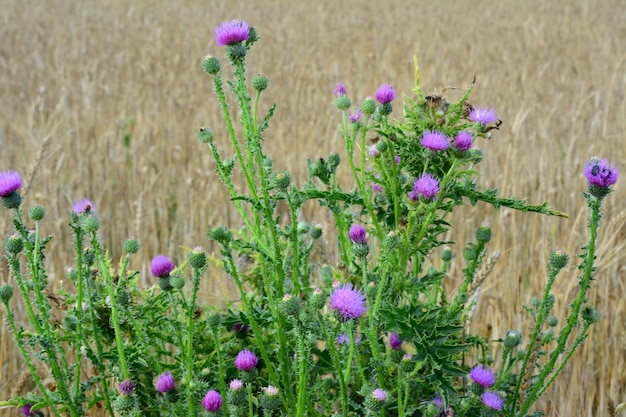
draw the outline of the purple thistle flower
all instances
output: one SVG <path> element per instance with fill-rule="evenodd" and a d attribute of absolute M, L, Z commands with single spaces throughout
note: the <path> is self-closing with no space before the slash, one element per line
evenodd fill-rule
<path fill-rule="evenodd" d="M 450 145 L 450 139 L 444 134 L 440 132 L 433 130 L 429 130 L 424 132 L 422 137 L 421 144 L 428 149 L 434 151 L 440 151 L 448 149 Z"/>
<path fill-rule="evenodd" d="M 21 413 L 28 417 L 34 416 L 34 413 L 31 412 L 33 405 L 29 403 L 30 404 L 26 404 L 20 408 Z"/>
<path fill-rule="evenodd" d="M 402 346 L 402 342 L 397 332 L 392 332 L 389 337 L 389 344 L 392 349 L 398 351 L 396 350 L 401 350 Z"/>
<path fill-rule="evenodd" d="M 417 180 L 414 183 L 412 191 L 408 193 L 408 197 L 411 202 L 417 202 L 420 196 L 427 200 L 435 200 L 439 191 L 439 184 L 440 180 L 430 173 L 426 173 Z"/>
<path fill-rule="evenodd" d="M 386 399 L 386 392 L 383 390 L 379 388 L 377 388 L 372 392 L 372 396 L 374 400 L 381 402 L 384 402 Z"/>
<path fill-rule="evenodd" d="M 616 183 L 618 179 L 619 171 L 614 165 L 609 166 L 607 160 L 594 157 L 586 162 L 584 168 L 584 173 L 588 180 L 590 186 L 594 186 L 604 188 L 606 188 Z"/>
<path fill-rule="evenodd" d="M 250 31 L 249 25 L 245 21 L 239 20 L 234 20 L 225 22 L 218 26 L 217 26 L 215 30 L 216 42 L 218 46 L 223 46 L 236 44 L 248 39 Z"/>
<path fill-rule="evenodd" d="M 375 97 L 378 102 L 383 105 L 392 102 L 395 98 L 395 93 L 392 86 L 389 84 L 381 84 L 376 92 Z"/>
<path fill-rule="evenodd" d="M 151 265 L 151 273 L 156 277 L 165 277 L 169 275 L 174 268 L 174 264 L 167 256 L 163 255 L 158 255 L 153 258 Z"/>
<path fill-rule="evenodd" d="M 157 378 L 156 385 L 156 389 L 158 392 L 165 393 L 169 392 L 175 389 L 176 385 L 175 380 L 171 372 L 167 371 L 168 372 L 163 373 Z"/>
<path fill-rule="evenodd" d="M 84 198 L 85 199 L 79 200 L 74 202 L 72 209 L 75 214 L 78 215 L 86 213 L 94 212 L 94 206 L 92 202 L 88 199 Z"/>
<path fill-rule="evenodd" d="M 455 138 L 454 142 L 454 146 L 457 150 L 462 151 L 466 151 L 470 149 L 472 145 L 472 134 L 464 130 L 459 132 Z"/>
<path fill-rule="evenodd" d="M 401 160 L 400 156 L 396 155 L 394 157 L 394 162 L 396 165 L 400 164 Z"/>
<path fill-rule="evenodd" d="M 372 183 L 372 191 L 375 192 L 381 192 L 383 191 L 383 187 L 380 185 L 376 183 Z"/>
<path fill-rule="evenodd" d="M 243 383 L 242 381 L 238 379 L 235 379 L 230 382 L 230 389 L 233 391 L 237 391 L 243 388 Z"/>
<path fill-rule="evenodd" d="M 130 379 L 126 379 L 124 380 L 118 384 L 119 392 L 124 396 L 129 396 L 131 395 L 134 388 L 134 384 L 132 380 Z"/>
<path fill-rule="evenodd" d="M 258 358 L 254 353 L 249 350 L 241 350 L 238 354 L 234 361 L 235 365 L 239 370 L 244 371 L 251 371 L 257 366 L 258 362 Z"/>
<path fill-rule="evenodd" d="M 501 397 L 496 393 L 492 392 L 485 392 L 481 397 L 484 404 L 488 407 L 494 410 L 500 411 L 503 407 L 503 401 Z"/>
<path fill-rule="evenodd" d="M 471 121 L 480 123 L 486 125 L 493 122 L 497 120 L 494 108 L 473 108 L 470 113 L 469 118 Z"/>
<path fill-rule="evenodd" d="M 336 86 L 334 93 L 335 97 L 338 98 L 342 96 L 346 96 L 346 90 L 345 85 L 341 83 L 337 83 Z"/>
<path fill-rule="evenodd" d="M 272 385 L 268 385 L 267 387 L 263 387 L 262 389 L 266 395 L 271 397 L 274 396 L 278 395 L 278 388 Z"/>
<path fill-rule="evenodd" d="M 433 399 L 432 401 L 435 405 L 441 409 L 443 409 L 444 403 L 443 399 L 440 395 L 436 395 Z"/>
<path fill-rule="evenodd" d="M 337 337 L 336 342 L 339 345 L 349 344 L 349 339 L 347 333 L 342 333 Z"/>
<path fill-rule="evenodd" d="M 208 412 L 216 412 L 221 408 L 222 404 L 222 397 L 218 392 L 214 390 L 209 390 L 205 396 L 202 400 L 202 404 Z"/>
<path fill-rule="evenodd" d="M 359 224 L 355 224 L 350 227 L 349 233 L 349 238 L 352 243 L 356 244 L 367 245 L 366 234 L 366 230 L 364 226 Z"/>
<path fill-rule="evenodd" d="M 360 109 L 356 108 L 349 116 L 349 121 L 350 119 L 351 123 L 357 123 L 360 119 L 361 118 L 363 113 L 362 112 Z"/>
<path fill-rule="evenodd" d="M 350 284 L 343 284 L 335 289 L 333 293 L 330 297 L 330 308 L 338 311 L 345 322 L 349 319 L 356 319 L 362 316 L 367 310 L 365 303 L 365 295 L 360 291 L 356 289 Z"/>
<path fill-rule="evenodd" d="M 372 158 L 373 158 L 379 155 L 379 152 L 376 145 L 373 145 L 369 148 L 368 153 L 369 157 Z"/>
<path fill-rule="evenodd" d="M 17 171 L 6 171 L 4 172 L 0 172 L 0 197 L 8 197 L 22 187 L 21 177 Z"/>
<path fill-rule="evenodd" d="M 475 383 L 485 388 L 488 388 L 494 385 L 496 381 L 496 377 L 494 373 L 487 367 L 481 364 L 480 364 L 470 369 L 469 376 L 473 379 Z"/>

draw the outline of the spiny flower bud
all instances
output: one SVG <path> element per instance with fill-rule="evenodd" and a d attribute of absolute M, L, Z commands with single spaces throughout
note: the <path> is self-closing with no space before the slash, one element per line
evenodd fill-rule
<path fill-rule="evenodd" d="M 131 304 L 132 300 L 130 294 L 127 290 L 119 288 L 117 293 L 116 300 L 118 304 L 119 305 L 123 307 L 127 307 Z"/>
<path fill-rule="evenodd" d="M 554 330 L 550 328 L 543 332 L 542 339 L 542 343 L 547 343 L 554 339 Z"/>
<path fill-rule="evenodd" d="M 285 171 L 281 171 L 283 172 L 279 172 L 274 176 L 273 181 L 273 183 L 274 187 L 278 189 L 280 191 L 287 191 L 288 187 L 290 186 L 291 178 L 290 174 Z"/>
<path fill-rule="evenodd" d="M 215 330 L 217 330 L 219 327 L 221 323 L 221 316 L 219 312 L 215 311 L 213 311 L 208 315 L 207 319 L 207 323 L 209 327 Z"/>
<path fill-rule="evenodd" d="M 519 331 L 515 330 L 509 330 L 506 335 L 504 342 L 504 346 L 507 348 L 511 349 L 516 347 L 521 344 L 522 340 L 521 334 Z"/>
<path fill-rule="evenodd" d="M 492 237 L 492 233 L 491 228 L 485 225 L 481 225 L 477 230 L 476 233 L 476 237 L 477 241 L 484 244 L 490 241 Z"/>
<path fill-rule="evenodd" d="M 601 316 L 602 315 L 598 312 L 592 307 L 588 305 L 584 307 L 583 308 L 581 312 L 581 316 L 584 321 L 591 323 L 597 323 L 599 320 Z"/>
<path fill-rule="evenodd" d="M 95 215 L 91 215 L 83 217 L 81 224 L 81 226 L 84 231 L 88 233 L 97 232 L 99 229 L 101 224 L 99 218 L 94 214 Z"/>
<path fill-rule="evenodd" d="M 229 229 L 224 226 L 220 225 L 211 229 L 208 234 L 209 238 L 217 241 L 223 245 L 229 244 L 233 237 L 232 233 Z"/>
<path fill-rule="evenodd" d="M 557 250 L 550 253 L 549 259 L 548 263 L 550 268 L 557 271 L 563 268 L 567 265 L 569 258 L 567 254 L 562 250 Z"/>
<path fill-rule="evenodd" d="M 553 316 L 550 316 L 547 320 L 547 322 L 548 326 L 553 327 L 557 326 L 559 321 L 557 317 Z"/>
<path fill-rule="evenodd" d="M 379 412 L 383 407 L 387 396 L 385 391 L 377 387 L 371 394 L 366 397 L 365 402 L 365 407 L 369 410 L 375 413 Z"/>
<path fill-rule="evenodd" d="M 463 256 L 465 260 L 469 262 L 474 260 L 476 256 L 476 249 L 475 247 L 472 243 L 468 243 L 464 249 L 463 252 Z"/>
<path fill-rule="evenodd" d="M 185 277 L 179 272 L 175 272 L 174 274 L 170 275 L 169 280 L 169 284 L 172 288 L 177 289 L 181 289 L 184 287 L 186 280 L 185 282 Z"/>
<path fill-rule="evenodd" d="M 295 316 L 299 313 L 301 305 L 299 298 L 294 296 L 290 294 L 285 294 L 282 299 L 279 305 L 280 310 L 282 311 L 285 316 Z"/>
<path fill-rule="evenodd" d="M 262 388 L 263 393 L 260 399 L 260 403 L 261 407 L 267 410 L 274 410 L 280 407 L 281 403 L 280 397 L 278 394 L 278 389 L 270 384 L 269 386 Z"/>
<path fill-rule="evenodd" d="M 172 287 L 170 281 L 170 277 L 171 276 L 167 275 L 166 276 L 162 276 L 158 278 L 158 284 L 162 291 L 168 291 L 172 289 Z"/>
<path fill-rule="evenodd" d="M 383 140 L 381 140 L 376 143 L 376 149 L 379 153 L 383 153 L 387 151 L 389 148 L 387 141 Z"/>
<path fill-rule="evenodd" d="M 188 254 L 188 259 L 189 265 L 193 268 L 198 269 L 202 268 L 206 266 L 207 260 L 207 256 L 201 247 L 197 246 Z"/>
<path fill-rule="evenodd" d="M 214 56 L 212 54 L 208 54 L 203 60 L 202 65 L 203 69 L 207 74 L 214 75 L 220 72 L 220 63 L 218 59 Z"/>
<path fill-rule="evenodd" d="M 311 304 L 314 309 L 318 310 L 324 306 L 326 302 L 326 297 L 324 293 L 320 288 L 316 288 L 313 292 L 312 296 L 311 297 Z"/>
<path fill-rule="evenodd" d="M 122 245 L 123 252 L 127 254 L 132 254 L 137 253 L 140 247 L 140 244 L 138 240 L 131 238 L 125 239 Z"/>
<path fill-rule="evenodd" d="M 257 91 L 260 92 L 264 90 L 268 87 L 269 83 L 269 78 L 262 74 L 257 74 L 253 77 L 252 84 L 253 88 Z"/>
<path fill-rule="evenodd" d="M 367 115 L 371 115 L 375 113 L 376 109 L 376 104 L 375 100 L 371 97 L 367 97 L 363 102 L 361 106 L 361 110 L 363 114 Z"/>
<path fill-rule="evenodd" d="M 441 260 L 442 260 L 446 262 L 452 261 L 451 260 L 453 256 L 453 253 L 451 249 L 451 248 L 446 246 L 446 247 L 443 248 L 440 255 Z"/>
<path fill-rule="evenodd" d="M 335 104 L 338 110 L 344 111 L 348 110 L 351 106 L 352 105 L 351 101 L 347 96 L 344 95 L 337 97 Z"/>
<path fill-rule="evenodd" d="M 19 254 L 23 250 L 24 244 L 22 239 L 20 235 L 16 233 L 6 239 L 5 244 L 5 250 L 9 253 L 15 255 Z"/>
<path fill-rule="evenodd" d="M 30 208 L 29 207 L 28 214 L 30 219 L 34 221 L 38 221 L 42 220 L 45 216 L 46 212 L 44 207 L 42 206 L 34 206 Z"/>
<path fill-rule="evenodd" d="M 214 138 L 214 134 L 212 130 L 211 129 L 207 127 L 203 127 L 198 131 L 197 136 L 200 141 L 204 143 L 210 143 L 212 142 Z"/>
<path fill-rule="evenodd" d="M 0 285 L 0 300 L 5 303 L 9 302 L 13 295 L 13 288 L 12 286 L 8 284 L 3 284 L 5 285 Z"/>
<path fill-rule="evenodd" d="M 229 45 L 227 47 L 227 56 L 232 62 L 236 62 L 244 58 L 247 54 L 247 47 L 241 43 Z"/>
<path fill-rule="evenodd" d="M 340 157 L 338 153 L 334 152 L 333 152 L 329 154 L 328 159 L 329 169 L 330 167 L 331 172 L 335 172 L 337 167 L 340 163 Z"/>

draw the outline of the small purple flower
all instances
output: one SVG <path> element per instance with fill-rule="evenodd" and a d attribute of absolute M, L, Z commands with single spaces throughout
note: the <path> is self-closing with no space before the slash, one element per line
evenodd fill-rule
<path fill-rule="evenodd" d="M 432 401 L 435 405 L 441 409 L 443 409 L 444 405 L 444 403 L 443 399 L 440 395 L 436 395 L 433 399 Z"/>
<path fill-rule="evenodd" d="M 158 255 L 153 258 L 151 265 L 151 273 L 156 277 L 166 277 L 171 273 L 174 268 L 174 264 L 167 256 L 163 255 Z"/>
<path fill-rule="evenodd" d="M 349 115 L 349 121 L 350 119 L 351 123 L 356 123 L 359 121 L 363 114 L 361 110 L 357 108 Z"/>
<path fill-rule="evenodd" d="M 455 138 L 454 142 L 454 146 L 457 150 L 462 151 L 466 151 L 470 149 L 472 145 L 472 134 L 464 130 L 459 132 Z"/>
<path fill-rule="evenodd" d="M 389 337 L 389 344 L 392 349 L 397 351 L 402 349 L 402 342 L 397 332 L 392 332 Z"/>
<path fill-rule="evenodd" d="M 236 333 L 243 332 L 245 331 L 246 332 L 250 330 L 251 329 L 250 325 L 246 325 L 243 323 L 237 323 L 232 326 L 231 331 L 235 332 Z"/>
<path fill-rule="evenodd" d="M 349 238 L 352 243 L 356 244 L 367 245 L 366 234 L 366 230 L 364 226 L 359 224 L 355 224 L 350 227 L 349 233 Z"/>
<path fill-rule="evenodd" d="M 389 84 L 381 84 L 376 92 L 375 97 L 378 102 L 383 105 L 392 102 L 395 98 L 395 93 L 392 86 Z"/>
<path fill-rule="evenodd" d="M 486 125 L 493 122 L 497 120 L 494 108 L 473 108 L 470 113 L 469 118 L 471 121 L 480 123 Z"/>
<path fill-rule="evenodd" d="M 230 389 L 233 391 L 237 391 L 243 388 L 243 383 L 242 381 L 238 379 L 235 379 L 230 382 Z"/>
<path fill-rule="evenodd" d="M 439 191 L 439 184 L 440 180 L 430 173 L 426 173 L 421 177 L 417 180 L 414 183 L 412 191 L 408 193 L 408 197 L 411 202 L 417 202 L 421 196 L 422 197 L 427 200 L 435 200 Z"/>
<path fill-rule="evenodd" d="M 278 388 L 274 386 L 270 385 L 266 386 L 268 387 L 263 387 L 262 389 L 266 395 L 272 397 L 278 395 Z"/>
<path fill-rule="evenodd" d="M 338 336 L 336 341 L 338 345 L 345 345 L 349 344 L 349 338 L 347 334 L 345 333 L 343 333 Z"/>
<path fill-rule="evenodd" d="M 215 28 L 215 32 L 217 45 L 222 46 L 231 45 L 239 43 L 248 39 L 250 31 L 249 25 L 245 21 L 239 20 L 233 20 L 231 21 L 225 22 Z"/>
<path fill-rule="evenodd" d="M 338 98 L 344 96 L 346 96 L 346 90 L 345 85 L 341 83 L 337 83 L 336 86 L 334 93 L 335 97 Z"/>
<path fill-rule="evenodd" d="M 8 197 L 22 187 L 21 177 L 17 171 L 6 171 L 4 172 L 0 172 L 0 197 Z"/>
<path fill-rule="evenodd" d="M 175 379 L 170 371 L 166 371 L 168 372 L 163 373 L 157 378 L 156 385 L 156 389 L 158 392 L 165 393 L 169 392 L 175 389 L 176 385 Z"/>
<path fill-rule="evenodd" d="M 496 381 L 496 377 L 494 373 L 487 367 L 481 364 L 480 364 L 470 369 L 469 375 L 475 383 L 483 387 L 484 388 L 488 388 L 494 385 Z"/>
<path fill-rule="evenodd" d="M 23 416 L 29 417 L 34 416 L 34 413 L 31 412 L 31 410 L 33 406 L 32 404 L 26 404 L 20 408 L 21 413 L 25 415 Z"/>
<path fill-rule="evenodd" d="M 396 165 L 400 164 L 401 160 L 400 156 L 396 155 L 394 157 L 394 162 Z"/>
<path fill-rule="evenodd" d="M 257 366 L 258 362 L 258 358 L 254 353 L 249 350 L 241 350 L 238 354 L 234 361 L 235 365 L 239 370 L 244 371 L 251 371 Z"/>
<path fill-rule="evenodd" d="M 429 130 L 424 132 L 421 142 L 422 145 L 428 149 L 434 151 L 440 151 L 448 149 L 450 145 L 450 139 L 444 134 L 440 132 L 433 130 Z"/>
<path fill-rule="evenodd" d="M 94 211 L 94 207 L 92 202 L 85 198 L 81 200 L 79 200 L 74 202 L 73 207 L 72 209 L 75 214 L 79 215 L 84 213 L 88 213 Z"/>
<path fill-rule="evenodd" d="M 134 384 L 132 380 L 130 379 L 126 379 L 124 380 L 118 384 L 119 392 L 124 396 L 129 396 L 131 395 L 134 388 Z"/>
<path fill-rule="evenodd" d="M 218 392 L 214 390 L 209 390 L 205 396 L 202 400 L 202 404 L 208 412 L 216 412 L 221 408 L 222 404 L 222 397 Z"/>
<path fill-rule="evenodd" d="M 381 402 L 384 402 L 386 399 L 386 392 L 383 390 L 379 388 L 377 388 L 372 392 L 372 396 L 374 400 Z"/>
<path fill-rule="evenodd" d="M 379 152 L 376 145 L 373 145 L 369 148 L 368 153 L 369 157 L 372 158 L 373 158 L 379 155 Z"/>
<path fill-rule="evenodd" d="M 360 291 L 356 289 L 350 284 L 343 284 L 335 289 L 333 293 L 330 297 L 330 308 L 338 311 L 345 322 L 349 319 L 356 319 L 362 316 L 367 310 L 365 303 L 365 295 Z"/>
<path fill-rule="evenodd" d="M 485 392 L 481 397 L 484 404 L 488 407 L 494 410 L 500 411 L 503 407 L 503 401 L 501 397 L 496 393 L 492 392 Z"/>
<path fill-rule="evenodd" d="M 372 183 L 372 191 L 375 192 L 381 192 L 383 191 L 383 187 L 380 185 L 376 183 Z"/>
<path fill-rule="evenodd" d="M 617 182 L 619 173 L 617 168 L 613 165 L 609 166 L 607 160 L 594 157 L 586 162 L 584 168 L 584 173 L 588 180 L 590 186 L 605 188 L 609 187 Z"/>

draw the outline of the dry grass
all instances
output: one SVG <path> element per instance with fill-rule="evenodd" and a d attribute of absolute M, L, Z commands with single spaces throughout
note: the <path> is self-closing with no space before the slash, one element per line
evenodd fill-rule
<path fill-rule="evenodd" d="M 162 0 L 72 2 L 61 0 L 0 0 L 0 168 L 29 172 L 37 160 L 27 204 L 44 203 L 49 211 L 43 230 L 56 236 L 48 255 L 52 280 L 61 280 L 72 261 L 68 215 L 73 200 L 87 196 L 94 202 L 103 221 L 103 238 L 113 254 L 119 254 L 122 239 L 134 234 L 144 245 L 133 266 L 145 272 L 150 258 L 158 252 L 183 257 L 181 246 L 203 245 L 212 249 L 205 235 L 209 226 L 219 223 L 239 224 L 231 219 L 225 193 L 213 172 L 210 157 L 195 138 L 196 129 L 206 124 L 225 137 L 209 78 L 199 69 L 202 55 L 215 51 L 212 28 L 225 19 L 242 18 L 255 25 L 263 38 L 248 59 L 251 70 L 267 74 L 273 82 L 265 98 L 279 104 L 266 144 L 278 167 L 291 170 L 298 182 L 304 177 L 306 157 L 318 157 L 343 148 L 336 128 L 339 116 L 331 101 L 335 82 L 345 82 L 352 97 L 370 96 L 381 82 L 392 82 L 397 92 L 410 93 L 413 83 L 412 55 L 419 57 L 425 88 L 464 87 L 477 75 L 473 103 L 495 107 L 505 124 L 492 141 L 484 142 L 483 184 L 500 189 L 504 195 L 528 196 L 531 203 L 550 202 L 551 206 L 571 214 L 568 220 L 521 214 L 482 206 L 461 211 L 453 218 L 455 240 L 463 245 L 482 221 L 491 223 L 495 236 L 489 248 L 503 254 L 481 287 L 481 303 L 473 319 L 473 327 L 496 339 L 511 327 L 529 333 L 520 304 L 541 293 L 548 251 L 561 247 L 574 258 L 585 236 L 582 164 L 592 154 L 611 158 L 625 171 L 626 115 L 626 6 L 619 0 L 552 2 L 529 0 L 419 2 L 396 0 L 383 7 L 366 0 L 274 1 L 184 1 L 185 5 Z M 625 187 L 619 183 L 616 192 L 608 198 L 601 237 L 596 286 L 590 299 L 604 315 L 590 338 L 540 406 L 551 416 L 609 416 L 614 405 L 626 400 L 626 289 L 624 283 Z M 3 325 L 0 346 L 0 398 L 8 395 L 20 378 L 20 362 Z M 572 264 L 557 281 L 557 308 L 565 310 L 575 291 L 577 270 Z M 228 288 L 217 271 L 202 289 L 206 303 L 217 301 Z M 309 206 L 307 220 L 327 222 L 327 214 Z M 123 146 L 123 124 L 132 119 L 130 146 Z M 2 215 L 0 233 L 7 235 L 10 223 Z M 7 266 L 2 264 L 0 282 L 8 278 Z M 47 139 L 46 152 L 37 153 Z"/>

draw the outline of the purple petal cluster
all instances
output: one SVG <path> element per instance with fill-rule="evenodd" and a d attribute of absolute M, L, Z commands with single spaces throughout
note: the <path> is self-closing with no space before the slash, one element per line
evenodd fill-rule
<path fill-rule="evenodd" d="M 245 21 L 239 20 L 234 20 L 225 22 L 218 26 L 217 26 L 215 30 L 216 42 L 218 46 L 223 46 L 236 44 L 248 39 L 250 31 L 249 25 Z"/>
<path fill-rule="evenodd" d="M 163 277 L 167 276 L 171 273 L 174 268 L 174 264 L 167 256 L 163 255 L 158 255 L 153 258 L 151 265 L 151 273 L 156 277 Z"/>
<path fill-rule="evenodd" d="M 357 123 L 361 118 L 363 114 L 361 110 L 357 108 L 349 115 L 349 121 L 350 119 L 351 123 Z"/>
<path fill-rule="evenodd" d="M 336 86 L 334 93 L 335 97 L 338 98 L 344 96 L 346 96 L 346 89 L 345 85 L 341 83 L 337 83 Z"/>
<path fill-rule="evenodd" d="M 421 196 L 422 197 L 427 200 L 435 200 L 439 191 L 439 184 L 440 180 L 430 173 L 426 173 L 419 178 L 414 183 L 412 191 L 408 193 L 408 197 L 411 202 L 417 202 Z"/>
<path fill-rule="evenodd" d="M 233 391 L 237 391 L 243 388 L 243 383 L 242 381 L 238 379 L 235 379 L 230 382 L 230 389 Z"/>
<path fill-rule="evenodd" d="M 94 211 L 94 207 L 92 202 L 85 198 L 81 200 L 79 200 L 74 202 L 73 207 L 72 209 L 74 213 L 78 215 Z"/>
<path fill-rule="evenodd" d="M 392 102 L 395 98 L 395 93 L 392 86 L 389 84 L 381 84 L 375 94 L 375 97 L 378 102 L 383 105 Z"/>
<path fill-rule="evenodd" d="M 167 371 L 168 372 L 163 373 L 157 378 L 156 385 L 156 389 L 158 392 L 165 393 L 169 392 L 175 389 L 176 385 L 175 380 L 171 372 Z"/>
<path fill-rule="evenodd" d="M 585 163 L 584 169 L 584 173 L 588 180 L 589 185 L 604 188 L 606 188 L 616 183 L 618 179 L 619 173 L 618 169 L 613 165 L 609 166 L 606 159 L 593 158 Z"/>
<path fill-rule="evenodd" d="M 22 187 L 21 177 L 17 171 L 7 171 L 5 172 L 0 172 L 0 197 L 7 197 Z"/>
<path fill-rule="evenodd" d="M 242 371 L 251 371 L 257 366 L 258 362 L 258 358 L 254 353 L 249 350 L 241 350 L 238 354 L 234 361 L 236 368 Z"/>
<path fill-rule="evenodd" d="M 121 395 L 125 396 L 129 396 L 131 395 L 135 385 L 131 379 L 126 379 L 124 380 L 118 384 L 119 391 Z"/>
<path fill-rule="evenodd" d="M 344 321 L 351 319 L 356 319 L 362 316 L 367 310 L 365 303 L 365 295 L 360 291 L 356 289 L 350 284 L 343 284 L 336 288 L 330 297 L 330 308 L 338 311 L 338 312 L 342 317 Z"/>
<path fill-rule="evenodd" d="M 450 139 L 444 134 L 440 132 L 433 130 L 429 130 L 424 132 L 421 142 L 422 145 L 428 149 L 434 151 L 440 151 L 448 149 L 450 145 Z"/>
<path fill-rule="evenodd" d="M 402 349 L 402 342 L 397 332 L 392 332 L 389 337 L 389 344 L 392 349 L 397 351 Z"/>
<path fill-rule="evenodd" d="M 454 146 L 457 150 L 462 151 L 466 151 L 470 149 L 472 145 L 472 134 L 464 130 L 459 132 L 455 138 L 454 142 Z"/>
<path fill-rule="evenodd" d="M 202 404 L 208 412 L 216 412 L 221 408 L 222 404 L 222 397 L 218 392 L 214 390 L 209 390 L 205 396 L 202 400 Z"/>
<path fill-rule="evenodd" d="M 469 375 L 475 383 L 485 388 L 489 388 L 495 384 L 496 378 L 495 374 L 487 367 L 481 364 L 480 364 L 470 369 Z"/>
<path fill-rule="evenodd" d="M 471 121 L 480 123 L 485 125 L 493 122 L 497 120 L 496 114 L 494 108 L 473 108 L 470 113 L 469 118 Z"/>
<path fill-rule="evenodd" d="M 359 224 L 355 224 L 350 227 L 349 233 L 349 238 L 352 243 L 356 244 L 367 245 L 366 234 L 366 230 L 364 226 Z"/>
<path fill-rule="evenodd" d="M 28 417 L 34 416 L 34 413 L 31 411 L 33 406 L 32 404 L 26 404 L 20 408 L 21 413 L 25 416 Z"/>
<path fill-rule="evenodd" d="M 381 402 L 384 402 L 386 399 L 386 392 L 383 390 L 379 388 L 377 388 L 372 392 L 372 396 L 374 400 Z"/>
<path fill-rule="evenodd" d="M 491 392 L 485 392 L 481 397 L 484 404 L 488 407 L 494 410 L 500 411 L 503 407 L 503 400 L 497 393 Z"/>

